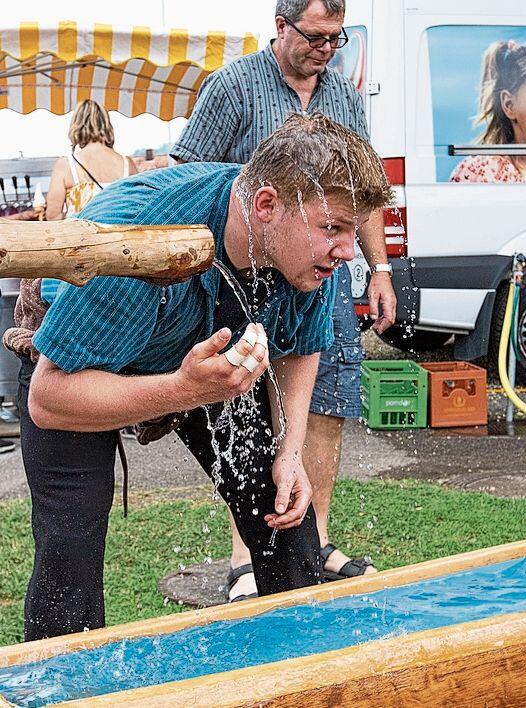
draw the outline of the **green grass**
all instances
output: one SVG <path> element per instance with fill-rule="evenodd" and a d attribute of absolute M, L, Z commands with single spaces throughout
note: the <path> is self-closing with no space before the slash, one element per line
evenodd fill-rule
<path fill-rule="evenodd" d="M 402 483 L 338 481 L 331 509 L 332 541 L 356 555 L 369 554 L 380 569 L 406 564 L 521 539 L 526 537 L 526 500 L 496 498 L 486 494 L 461 492 L 412 481 Z M 123 519 L 120 507 L 112 511 L 106 558 L 105 586 L 108 625 L 176 612 L 185 609 L 171 603 L 166 607 L 157 589 L 158 580 L 179 566 L 227 555 L 229 551 L 228 525 L 224 507 L 210 502 L 177 501 L 173 503 L 160 502 L 132 507 L 128 520 Z M 32 563 L 32 543 L 30 531 L 30 506 L 28 501 L 14 501 L 0 505 L 0 646 L 22 641 L 23 598 Z"/>

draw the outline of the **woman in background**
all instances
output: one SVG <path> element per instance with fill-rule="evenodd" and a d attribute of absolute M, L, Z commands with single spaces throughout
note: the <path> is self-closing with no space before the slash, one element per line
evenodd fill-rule
<path fill-rule="evenodd" d="M 478 144 L 526 144 L 526 45 L 518 45 L 512 41 L 500 41 L 491 45 L 485 53 L 483 61 L 479 112 L 474 125 L 485 125 L 485 130 L 478 140 Z M 451 181 L 492 183 L 497 182 L 526 183 L 526 156 L 498 155 L 478 155 L 468 157 L 457 165 L 450 177 Z"/>
<path fill-rule="evenodd" d="M 60 220 L 78 213 L 99 191 L 112 182 L 138 172 L 132 159 L 118 153 L 113 149 L 114 135 L 108 112 L 96 102 L 89 99 L 78 104 L 73 115 L 68 135 L 72 148 L 72 154 L 58 159 L 53 171 L 47 195 L 46 220 Z"/>

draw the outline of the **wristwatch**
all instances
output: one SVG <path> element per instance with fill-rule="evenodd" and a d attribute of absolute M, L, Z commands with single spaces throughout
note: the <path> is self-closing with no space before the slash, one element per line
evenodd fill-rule
<path fill-rule="evenodd" d="M 389 263 L 380 263 L 373 265 L 370 269 L 371 273 L 387 272 L 391 277 L 393 272 L 392 265 Z"/>

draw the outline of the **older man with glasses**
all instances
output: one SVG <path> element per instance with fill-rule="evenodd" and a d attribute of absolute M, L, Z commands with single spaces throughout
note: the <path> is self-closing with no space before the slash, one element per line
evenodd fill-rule
<path fill-rule="evenodd" d="M 203 85 L 190 120 L 171 154 L 178 162 L 213 161 L 247 163 L 260 142 L 282 125 L 289 114 L 321 112 L 368 140 L 368 133 L 362 101 L 355 87 L 349 79 L 327 66 L 337 50 L 347 44 L 348 38 L 343 27 L 346 0 L 278 0 L 276 8 L 276 38 L 263 50 L 238 60 L 211 75 Z M 322 355 L 311 403 L 305 447 L 304 463 L 313 488 L 313 504 L 316 513 L 326 580 L 334 580 L 375 571 L 367 558 L 350 558 L 329 542 L 327 527 L 328 510 L 340 459 L 342 425 L 345 419 L 360 416 L 360 362 L 363 357 L 359 329 L 353 306 L 349 270 L 344 266 L 340 271 L 336 301 L 333 314 L 335 341 L 331 349 Z M 368 295 L 375 330 L 382 332 L 394 322 L 396 304 L 385 247 L 382 212 L 378 209 L 359 230 L 360 243 L 372 271 Z M 233 550 L 227 585 L 228 600 L 234 601 L 257 595 L 249 552 L 232 522 Z"/>

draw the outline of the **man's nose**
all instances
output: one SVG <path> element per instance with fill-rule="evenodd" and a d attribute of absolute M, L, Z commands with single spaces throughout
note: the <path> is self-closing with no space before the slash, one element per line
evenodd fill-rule
<path fill-rule="evenodd" d="M 351 238 L 347 238 L 337 243 L 331 251 L 330 254 L 332 258 L 342 260 L 353 260 L 355 256 L 355 240 L 354 236 Z"/>
<path fill-rule="evenodd" d="M 323 54 L 327 55 L 331 54 L 332 50 L 332 48 L 329 41 L 326 41 L 323 46 L 318 49 L 319 52 L 320 50 Z"/>

